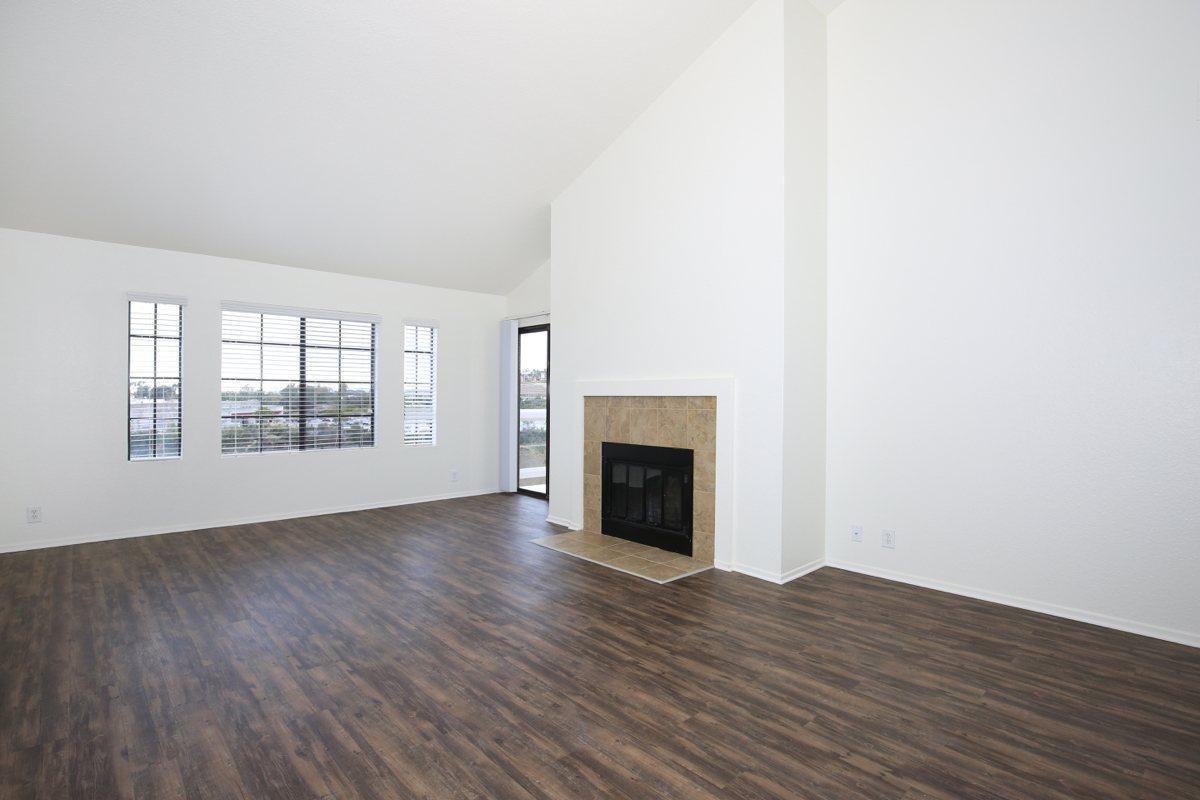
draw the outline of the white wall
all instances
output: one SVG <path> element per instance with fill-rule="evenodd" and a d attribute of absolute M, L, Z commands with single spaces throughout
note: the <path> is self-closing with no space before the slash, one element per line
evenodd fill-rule
<path fill-rule="evenodd" d="M 783 399 L 784 163 L 783 6 L 781 0 L 761 0 L 732 26 L 552 204 L 552 304 L 554 319 L 552 385 L 551 516 L 582 522 L 582 405 L 575 381 L 734 376 L 737 382 L 735 521 L 735 562 L 777 576 L 781 568 L 781 436 Z"/>
<path fill-rule="evenodd" d="M 0 371 L 11 383 L 0 396 L 0 418 L 6 423 L 0 478 L 0 550 L 138 533 L 197 528 L 253 519 L 276 518 L 357 506 L 389 505 L 417 498 L 490 491 L 496 489 L 498 361 L 496 326 L 505 309 L 505 298 L 241 261 L 0 229 Z M 223 458 L 219 455 L 219 304 L 223 299 L 380 314 L 378 361 L 378 444 L 374 449 L 270 454 Z M 183 295 L 188 299 L 185 319 L 183 459 L 176 461 L 126 462 L 127 331 L 126 292 L 130 291 Z M 439 321 L 439 444 L 432 448 L 402 448 L 402 325 L 407 316 Z M 25 507 L 41 505 L 45 522 L 25 524 Z M 450 470 L 459 470 L 459 480 L 451 483 Z"/>
<path fill-rule="evenodd" d="M 1200 120 L 1197 103 L 1200 58 L 1200 4 L 1187 0 L 952 3 L 929 0 L 851 0 L 829 17 L 829 363 L 828 556 L 863 568 L 1200 644 Z M 898 531 L 897 550 L 880 549 L 882 528 Z M 852 545 L 847 527 L 863 524 L 867 541 Z"/>
<path fill-rule="evenodd" d="M 785 126 L 785 319 L 784 323 L 783 500 L 782 572 L 785 577 L 810 569 L 822 562 L 825 554 L 826 430 L 826 195 L 827 191 L 826 110 L 826 19 L 806 0 L 786 0 L 784 9 L 786 121 Z"/>
<path fill-rule="evenodd" d="M 527 317 L 543 314 L 550 310 L 551 261 L 547 261 L 527 277 L 506 296 L 506 311 L 505 316 L 510 318 Z"/>

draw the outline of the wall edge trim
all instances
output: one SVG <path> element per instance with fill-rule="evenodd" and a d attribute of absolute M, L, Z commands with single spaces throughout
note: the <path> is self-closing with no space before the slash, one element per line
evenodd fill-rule
<path fill-rule="evenodd" d="M 759 579 L 782 585 L 815 571 L 827 565 L 824 559 L 817 559 L 783 572 L 775 572 L 744 564 L 717 561 L 714 565 L 719 569 L 735 572 Z"/>
<path fill-rule="evenodd" d="M 208 530 L 217 528 L 276 521 L 398 506 L 499 493 L 495 487 L 433 495 L 313 509 L 292 513 L 256 515 L 183 526 L 168 526 L 117 532 L 56 537 L 51 539 L 26 540 L 0 545 L 0 553 L 9 553 L 150 536 Z"/>
<path fill-rule="evenodd" d="M 952 583 L 886 569 L 878 568 L 855 562 L 831 559 L 826 562 L 827 566 L 869 576 L 985 601 L 1129 633 L 1145 636 L 1191 647 L 1200 647 L 1200 633 L 1193 633 L 1065 606 Z"/>

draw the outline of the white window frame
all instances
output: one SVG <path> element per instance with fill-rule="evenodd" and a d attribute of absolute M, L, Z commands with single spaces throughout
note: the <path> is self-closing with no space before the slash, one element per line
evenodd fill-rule
<path fill-rule="evenodd" d="M 177 461 L 182 459 L 184 454 L 183 441 L 184 397 L 184 365 L 186 348 L 184 344 L 184 336 L 186 309 L 188 302 L 186 297 L 174 295 L 138 292 L 127 292 L 125 298 L 126 320 L 126 332 L 125 339 L 127 366 L 125 378 L 126 410 L 125 428 L 126 456 L 126 463 Z M 129 396 L 129 383 L 132 378 L 132 364 L 130 360 L 130 341 L 134 336 L 131 329 L 131 306 L 133 302 L 175 305 L 180 307 L 179 338 L 179 378 L 179 453 L 174 455 L 154 455 L 135 458 L 132 452 L 131 410 Z M 158 338 L 156 329 L 154 338 Z"/>
<path fill-rule="evenodd" d="M 360 450 L 372 450 L 378 447 L 380 424 L 379 373 L 382 319 L 379 315 L 252 302 L 234 301 L 221 301 L 218 322 L 218 341 L 223 353 L 224 336 L 223 323 L 225 311 L 282 316 L 310 317 L 316 319 L 366 323 L 373 325 L 371 382 L 373 399 L 372 406 L 372 444 L 341 447 L 286 448 L 240 452 L 225 452 L 223 446 L 219 445 L 221 458 L 237 458 L 319 452 L 344 452 Z M 219 368 L 219 384 L 225 382 L 223 363 Z M 223 393 L 218 385 L 218 403 Z"/>
<path fill-rule="evenodd" d="M 438 354 L 439 350 L 440 326 L 437 320 L 421 319 L 405 319 L 404 324 L 404 359 L 405 365 L 402 389 L 404 413 L 404 424 L 402 428 L 402 439 L 404 447 L 437 447 L 439 434 L 438 416 L 439 412 L 438 398 L 439 370 Z M 432 340 L 430 354 L 432 358 L 431 379 L 432 432 L 428 440 L 415 438 L 410 439 L 407 428 L 409 412 L 409 384 L 416 384 L 407 373 L 407 357 L 410 352 L 424 353 L 427 351 L 410 351 L 407 344 L 408 328 L 429 328 L 432 332 Z"/>

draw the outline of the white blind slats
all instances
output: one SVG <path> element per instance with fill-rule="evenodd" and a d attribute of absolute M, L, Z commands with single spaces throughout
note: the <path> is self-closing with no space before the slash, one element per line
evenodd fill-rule
<path fill-rule="evenodd" d="M 179 457 L 181 453 L 181 384 L 182 304 L 147 300 L 129 300 L 128 305 L 129 335 L 128 382 L 128 460 L 147 460 Z"/>
<path fill-rule="evenodd" d="M 290 450 L 369 447 L 375 442 L 375 326 L 373 322 L 283 314 L 270 311 L 254 312 L 241 307 L 222 310 L 222 454 L 235 454 Z"/>
<path fill-rule="evenodd" d="M 405 325 L 404 377 L 404 445 L 430 446 L 436 444 L 436 418 L 437 328 L 429 325 Z"/>

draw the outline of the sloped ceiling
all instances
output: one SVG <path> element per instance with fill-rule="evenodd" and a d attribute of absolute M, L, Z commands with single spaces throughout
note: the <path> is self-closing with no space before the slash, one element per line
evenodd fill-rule
<path fill-rule="evenodd" d="M 819 10 L 826 14 L 830 13 L 839 6 L 842 5 L 845 0 L 809 0 L 809 2 Z"/>
<path fill-rule="evenodd" d="M 363 0 L 359 2 L 204 0 L 9 0 L 0 5 L 0 226 L 490 292 L 508 291 L 548 258 L 548 202 L 749 5 L 751 0 Z"/>

